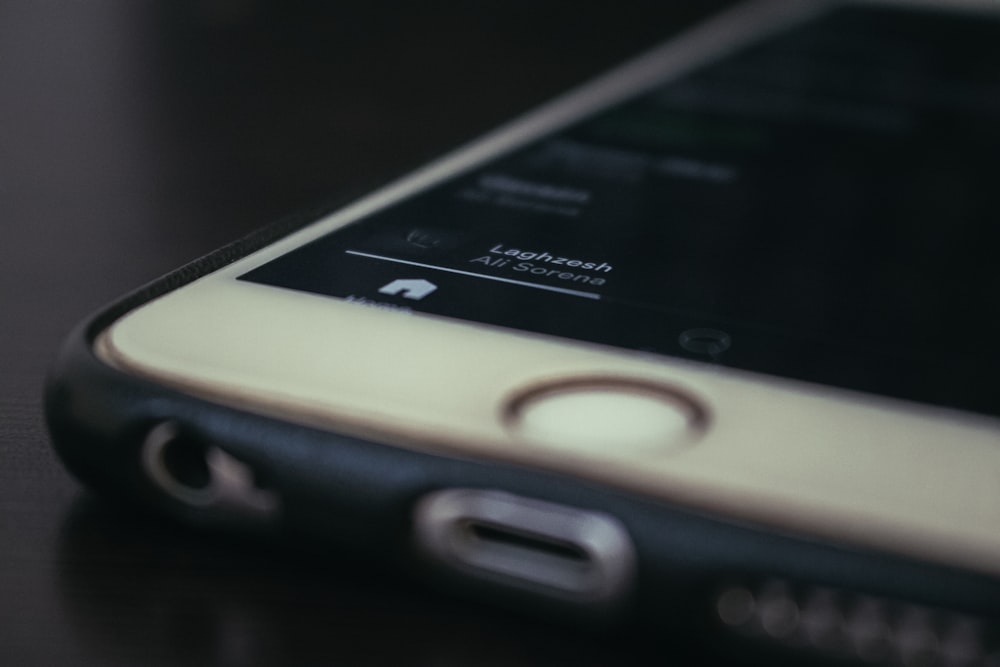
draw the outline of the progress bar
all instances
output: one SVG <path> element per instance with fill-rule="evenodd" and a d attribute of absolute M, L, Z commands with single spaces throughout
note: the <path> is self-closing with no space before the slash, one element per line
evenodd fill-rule
<path fill-rule="evenodd" d="M 484 274 L 443 267 L 378 255 L 347 249 L 344 253 L 358 256 L 439 271 L 528 287 L 547 291 L 596 300 L 601 300 L 601 295 L 596 293 L 545 285 Z"/>

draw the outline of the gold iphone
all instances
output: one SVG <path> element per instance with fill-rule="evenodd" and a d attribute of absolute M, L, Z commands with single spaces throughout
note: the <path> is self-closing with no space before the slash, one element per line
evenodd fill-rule
<path fill-rule="evenodd" d="M 742 5 L 359 201 L 278 237 L 246 242 L 176 273 L 95 317 L 73 336 L 52 378 L 47 401 L 55 443 L 69 466 L 91 484 L 199 524 L 302 532 L 505 604 L 612 622 L 662 622 L 805 655 L 910 664 L 914 657 L 964 655 L 982 661 L 998 646 L 994 621 L 1000 606 L 1000 268 L 1000 6 L 992 2 L 810 2 L 778 0 Z"/>

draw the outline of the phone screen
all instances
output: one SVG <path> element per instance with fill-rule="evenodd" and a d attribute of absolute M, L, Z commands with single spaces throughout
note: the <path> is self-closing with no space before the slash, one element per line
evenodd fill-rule
<path fill-rule="evenodd" d="M 1000 416 L 1000 401 L 994 388 L 1000 368 L 999 269 L 1000 230 L 1000 20 L 931 12 L 847 6 L 741 49 L 277 258 L 240 279 L 335 297 L 379 307 L 415 311 L 678 357 Z"/>

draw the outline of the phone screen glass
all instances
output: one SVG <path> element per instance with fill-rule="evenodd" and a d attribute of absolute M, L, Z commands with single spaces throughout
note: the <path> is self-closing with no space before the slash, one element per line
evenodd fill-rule
<path fill-rule="evenodd" d="M 1000 73 L 1000 22 L 981 17 L 851 6 L 833 11 L 713 62 L 270 261 L 240 279 L 390 308 L 405 309 L 727 366 L 997 415 L 1000 407 L 993 389 L 1000 364 L 999 274 L 996 256 L 1000 241 Z"/>

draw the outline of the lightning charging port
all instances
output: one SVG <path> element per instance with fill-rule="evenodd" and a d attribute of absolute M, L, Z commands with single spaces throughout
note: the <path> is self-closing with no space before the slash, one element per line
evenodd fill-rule
<path fill-rule="evenodd" d="M 492 490 L 454 489 L 431 493 L 418 503 L 415 515 L 415 531 L 419 548 L 434 560 L 466 575 L 501 583 L 550 597 L 568 599 L 595 607 L 609 605 L 621 599 L 630 589 L 634 571 L 634 550 L 625 527 L 610 515 L 573 508 Z"/>
<path fill-rule="evenodd" d="M 577 564 L 584 565 L 589 561 L 589 556 L 585 549 L 572 543 L 555 540 L 545 536 L 516 531 L 503 526 L 474 522 L 468 522 L 467 527 L 472 539 L 480 542 L 485 547 L 493 546 L 497 548 L 512 549 L 521 549 L 550 557 L 563 559 Z"/>

